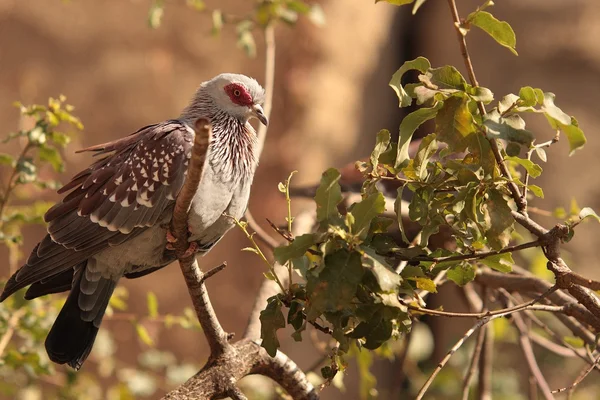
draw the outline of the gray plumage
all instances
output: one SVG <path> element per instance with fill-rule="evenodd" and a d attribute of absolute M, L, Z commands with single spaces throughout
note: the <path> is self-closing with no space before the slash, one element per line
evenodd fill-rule
<path fill-rule="evenodd" d="M 46 294 L 72 290 L 46 340 L 46 349 L 52 361 L 79 369 L 89 354 L 112 292 L 121 277 L 136 278 L 161 268 L 175 260 L 175 252 L 167 249 L 167 229 L 176 199 L 185 179 L 194 139 L 193 125 L 198 118 L 207 118 L 212 124 L 213 138 L 198 190 L 193 200 L 189 218 L 190 240 L 198 243 L 200 252 L 207 252 L 234 224 L 226 215 L 241 218 L 246 209 L 257 161 L 254 152 L 256 133 L 247 120 L 253 116 L 268 124 L 261 107 L 265 90 L 253 79 L 239 74 L 222 74 L 202 84 L 179 118 L 147 126 L 126 137 L 82 150 L 101 158 L 72 178 L 58 193 L 67 195 L 45 214 L 48 233 L 34 249 L 27 261 L 9 280 L 0 297 L 0 302 L 21 288 L 31 285 L 25 295 L 28 300 Z"/>

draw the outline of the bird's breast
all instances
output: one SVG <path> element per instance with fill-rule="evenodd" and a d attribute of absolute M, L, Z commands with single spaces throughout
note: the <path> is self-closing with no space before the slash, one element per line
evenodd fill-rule
<path fill-rule="evenodd" d="M 217 240 L 227 232 L 234 224 L 232 218 L 241 219 L 247 207 L 252 178 L 229 181 L 222 180 L 209 163 L 205 163 L 206 168 L 191 206 L 189 221 L 191 235 L 189 239 L 203 243 L 211 243 Z"/>

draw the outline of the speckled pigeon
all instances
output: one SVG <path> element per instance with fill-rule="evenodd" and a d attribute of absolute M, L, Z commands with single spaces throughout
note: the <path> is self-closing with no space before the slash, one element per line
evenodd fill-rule
<path fill-rule="evenodd" d="M 184 182 L 194 140 L 193 125 L 198 118 L 207 118 L 212 125 L 213 135 L 208 157 L 198 190 L 193 200 L 189 220 L 191 249 L 197 253 L 206 252 L 234 225 L 229 215 L 240 219 L 246 210 L 252 181 L 257 164 L 255 151 L 256 133 L 248 121 L 252 116 L 267 126 L 268 121 L 263 111 L 264 89 L 253 79 L 243 75 L 226 73 L 202 83 L 191 101 L 178 118 L 147 126 L 124 138 L 80 150 L 92 152 L 101 157 L 90 166 L 73 177 L 58 193 L 69 193 L 45 214 L 48 233 L 33 250 L 26 263 L 8 281 L 0 298 L 0 302 L 20 289 L 31 285 L 25 294 L 27 300 L 47 294 L 71 290 L 67 300 L 48 335 L 45 344 L 48 355 L 53 362 L 79 369 L 89 354 L 113 290 L 121 277 L 137 278 L 162 268 L 175 260 L 175 255 L 167 240 L 168 229 L 177 196 Z"/>

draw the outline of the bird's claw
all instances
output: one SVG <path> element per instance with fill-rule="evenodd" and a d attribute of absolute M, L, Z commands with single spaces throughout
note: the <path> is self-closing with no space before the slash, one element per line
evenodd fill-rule
<path fill-rule="evenodd" d="M 167 228 L 166 233 L 166 238 L 167 242 L 166 247 L 167 250 L 175 250 L 174 244 L 179 240 L 174 236 L 169 228 Z M 195 241 L 191 241 L 188 248 L 183 255 L 183 258 L 186 258 L 196 253 L 199 247 L 199 246 Z M 188 233 L 192 233 L 191 232 L 188 226 Z"/>

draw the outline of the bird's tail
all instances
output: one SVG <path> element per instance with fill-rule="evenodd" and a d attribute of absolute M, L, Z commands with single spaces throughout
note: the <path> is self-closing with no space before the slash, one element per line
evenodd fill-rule
<path fill-rule="evenodd" d="M 45 343 L 46 350 L 50 359 L 54 362 L 60 364 L 66 363 L 77 370 L 81 367 L 91 351 L 94 342 L 106 308 L 117 282 L 111 279 L 104 278 L 97 272 L 92 271 L 87 263 L 77 267 L 73 279 L 71 291 L 65 303 L 47 337 Z M 93 262 L 93 258 L 87 262 Z"/>

